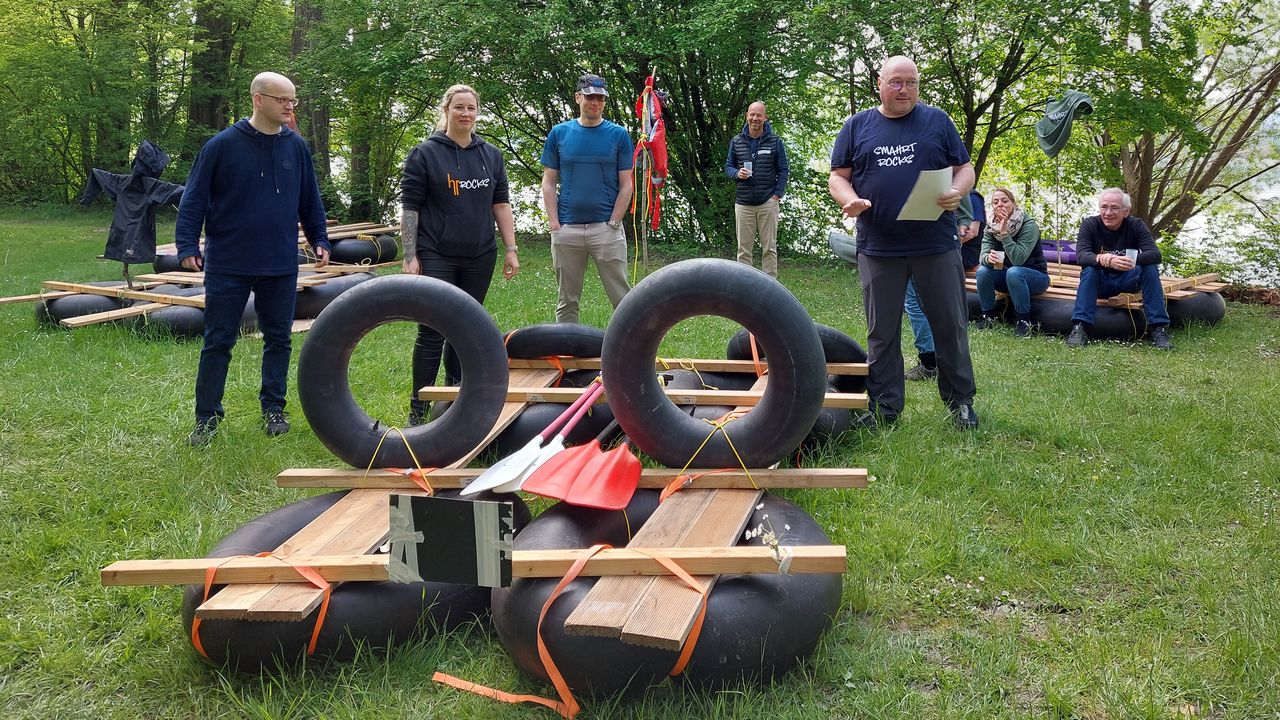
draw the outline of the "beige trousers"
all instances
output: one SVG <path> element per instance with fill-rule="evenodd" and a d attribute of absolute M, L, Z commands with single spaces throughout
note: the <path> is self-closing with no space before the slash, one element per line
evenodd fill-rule
<path fill-rule="evenodd" d="M 630 289 L 626 274 L 627 248 L 623 228 L 613 229 L 607 223 L 563 224 L 560 229 L 551 231 L 552 260 L 558 287 L 557 322 L 577 323 L 579 319 L 579 308 L 588 257 L 594 259 L 603 287 L 615 309 Z"/>
<path fill-rule="evenodd" d="M 753 264 L 753 249 L 757 232 L 762 250 L 762 271 L 776 279 L 777 275 L 777 255 L 776 240 L 779 211 L 779 200 L 771 198 L 761 205 L 755 206 L 735 204 L 736 229 L 738 241 L 738 261 L 749 266 Z"/>

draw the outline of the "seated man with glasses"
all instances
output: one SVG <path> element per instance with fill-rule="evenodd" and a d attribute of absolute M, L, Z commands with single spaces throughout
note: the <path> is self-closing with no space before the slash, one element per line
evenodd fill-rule
<path fill-rule="evenodd" d="M 1095 324 L 1097 300 L 1125 293 L 1141 292 L 1148 330 L 1148 336 L 1157 349 L 1173 350 L 1167 331 L 1170 320 L 1166 307 L 1159 269 L 1162 256 L 1149 229 L 1141 219 L 1130 216 L 1131 197 L 1119 188 L 1106 188 L 1098 196 L 1099 215 L 1085 218 L 1078 233 L 1077 262 L 1082 267 L 1072 319 L 1074 324 L 1066 345 L 1071 348 L 1083 347 L 1087 342 L 1088 328 Z"/>

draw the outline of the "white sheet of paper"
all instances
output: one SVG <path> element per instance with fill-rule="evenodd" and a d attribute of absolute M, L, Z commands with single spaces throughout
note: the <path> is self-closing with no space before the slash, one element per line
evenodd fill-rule
<path fill-rule="evenodd" d="M 896 219 L 900 221 L 904 220 L 923 221 L 936 221 L 944 211 L 936 202 L 951 189 L 952 173 L 951 167 L 937 170 L 926 170 L 921 172 L 907 200 Z"/>

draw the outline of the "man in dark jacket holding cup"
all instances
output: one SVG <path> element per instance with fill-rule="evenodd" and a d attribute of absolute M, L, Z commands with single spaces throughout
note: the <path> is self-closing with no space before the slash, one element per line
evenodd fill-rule
<path fill-rule="evenodd" d="M 776 240 L 780 201 L 785 191 L 789 173 L 789 166 L 783 142 L 773 131 L 767 120 L 766 108 L 763 102 L 756 101 L 749 106 L 743 131 L 731 139 L 725 170 L 727 176 L 736 181 L 735 206 L 736 231 L 738 243 L 738 261 L 749 266 L 753 264 L 753 248 L 758 234 L 762 250 L 762 271 L 777 279 L 777 253 Z"/>

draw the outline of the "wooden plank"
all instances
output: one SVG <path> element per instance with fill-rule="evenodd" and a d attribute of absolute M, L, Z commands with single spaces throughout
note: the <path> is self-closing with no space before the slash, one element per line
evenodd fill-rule
<path fill-rule="evenodd" d="M 297 278 L 297 287 L 302 288 L 313 287 L 326 284 L 328 280 L 340 277 L 339 273 L 330 273 L 322 271 L 320 274 Z"/>
<path fill-rule="evenodd" d="M 702 596 L 676 577 L 657 577 L 640 599 L 621 630 L 620 639 L 626 643 L 676 650 L 681 648 L 698 616 Z M 679 544 L 688 547 L 723 547 L 735 545 L 750 519 L 763 492 L 740 490 L 711 490 L 712 498 Z M 694 579 L 709 592 L 719 576 L 695 574 Z"/>
<path fill-rule="evenodd" d="M 640 578 L 612 577 L 602 579 L 596 583 L 566 620 L 564 627 L 566 634 L 618 638 L 627 620 L 655 579 L 646 577 Z M 655 512 L 628 543 L 628 547 L 661 548 L 679 547 L 684 536 L 711 500 L 714 490 L 685 491 L 674 494 L 661 504 Z"/>
<path fill-rule="evenodd" d="M 215 584 L 272 584 L 309 582 L 293 566 L 273 557 L 239 557 L 229 560 L 215 558 L 117 561 L 100 572 L 103 586 L 141 586 L 187 584 L 203 584 L 207 569 L 216 565 Z M 779 568 L 768 547 L 740 547 L 670 548 L 663 552 L 691 573 L 742 574 L 774 574 Z M 329 582 L 389 580 L 386 554 L 347 556 L 292 556 L 290 560 L 313 570 Z M 616 576 L 657 576 L 669 574 L 668 570 L 651 557 L 632 549 L 620 548 L 601 551 L 590 559 L 579 575 L 591 577 Z M 583 551 L 579 549 L 513 551 L 512 576 L 530 578 L 563 577 Z M 847 554 L 845 546 L 793 546 L 789 572 L 796 574 L 823 574 L 844 573 L 847 569 Z"/>
<path fill-rule="evenodd" d="M 114 287 L 101 287 L 83 284 L 56 282 L 58 281 L 45 281 L 42 286 L 57 290 L 65 290 L 109 297 L 133 299 L 204 308 L 204 296 L 194 297 L 180 297 Z"/>
<path fill-rule="evenodd" d="M 370 552 L 382 543 L 389 527 L 389 490 L 385 489 L 354 490 L 333 507 L 344 504 L 351 506 L 326 519 L 331 508 L 276 549 L 276 553 L 300 555 L 341 554 L 362 554 Z M 197 616 L 257 620 L 303 620 L 321 603 L 324 594 L 314 587 L 299 585 L 278 585 L 256 586 L 234 585 L 224 588 L 197 609 Z M 504 407 L 495 426 L 482 442 L 450 468 L 463 468 L 524 409 L 526 403 L 507 403 Z M 523 370 L 511 372 L 512 379 L 523 383 L 551 385 L 560 376 L 557 370 Z"/>
<path fill-rule="evenodd" d="M 141 305 L 135 305 L 127 308 L 96 313 L 60 320 L 60 324 L 65 327 L 74 328 L 116 320 L 141 315 L 167 307 L 173 307 L 169 304 L 155 303 L 148 303 Z"/>
<path fill-rule="evenodd" d="M 50 300 L 81 293 L 66 291 L 55 291 L 35 294 L 0 298 L 0 305 L 37 301 Z"/>
<path fill-rule="evenodd" d="M 381 544 L 388 528 L 387 522 L 388 490 L 360 490 L 351 492 L 274 550 L 277 555 L 317 555 L 328 554 L 351 555 L 368 553 Z M 317 608 L 324 594 L 314 587 L 286 585 L 258 585 L 252 586 L 232 585 L 223 589 L 197 608 L 196 617 L 211 619 L 301 620 Z M 340 543 L 348 535 L 363 542 L 364 548 L 358 542 Z M 368 540 L 377 524 L 377 518 L 381 518 L 381 525 L 372 541 Z M 344 549 L 324 551 L 337 545 Z"/>
<path fill-rule="evenodd" d="M 744 391 L 665 389 L 666 394 L 676 405 L 732 405 L 748 407 L 753 406 L 763 397 L 763 391 L 752 390 Z M 542 402 L 571 403 L 585 392 L 585 388 L 536 388 L 512 386 L 507 390 L 507 402 Z M 822 406 L 840 408 L 866 408 L 869 402 L 865 393 L 843 393 L 827 392 Z M 433 387 L 419 389 L 418 398 L 424 400 L 454 400 L 460 390 L 456 387 Z M 607 402 L 607 393 L 602 393 L 595 402 Z"/>
<path fill-rule="evenodd" d="M 640 595 L 618 638 L 626 643 L 680 650 L 695 622 L 701 607 L 702 596 L 676 577 L 658 578 Z M 679 546 L 734 546 L 752 515 L 763 492 L 759 490 L 710 490 L 710 498 L 699 517 L 691 523 Z M 694 579 L 707 593 L 713 588 L 718 576 L 695 575 Z M 752 391 L 763 392 L 768 387 L 769 375 L 758 377 L 752 387 Z M 750 407 L 738 406 L 731 412 L 738 413 L 749 411 Z"/>
<path fill-rule="evenodd" d="M 373 269 L 401 264 L 397 261 L 373 264 L 351 264 L 330 262 L 322 267 L 318 267 L 314 264 L 303 264 L 298 266 L 298 271 L 316 271 L 328 273 L 349 274 L 368 272 Z"/>
<path fill-rule="evenodd" d="M 671 369 L 680 369 L 710 372 L 724 372 L 755 373 L 755 364 L 749 360 L 679 359 L 660 359 L 655 360 L 655 370 L 660 372 Z M 827 374 L 846 375 L 867 375 L 869 366 L 865 363 L 827 363 Z M 602 361 L 598 358 L 559 358 L 559 366 L 565 369 L 577 369 L 600 370 Z M 555 367 L 550 361 L 542 359 L 509 359 L 510 368 L 540 368 Z M 767 361 L 761 360 L 761 368 L 767 368 Z"/>
<path fill-rule="evenodd" d="M 750 477 L 741 469 L 722 471 L 700 476 L 690 482 L 685 489 L 731 488 L 742 489 L 763 488 L 867 488 L 867 471 L 863 469 L 831 468 L 762 469 L 750 470 Z M 367 472 L 357 469 L 287 469 L 277 475 L 278 487 L 295 488 L 383 488 L 405 490 L 416 488 L 416 484 L 403 474 L 378 469 Z M 482 472 L 483 468 L 466 469 L 440 469 L 430 474 L 431 486 L 442 489 L 464 487 Z M 642 469 L 638 487 L 644 489 L 662 489 L 681 474 L 678 470 L 662 468 Z M 703 471 L 692 471 L 693 476 Z"/>
<path fill-rule="evenodd" d="M 168 272 L 166 273 L 152 273 L 135 276 L 135 279 L 154 281 L 166 283 L 189 285 L 198 285 L 203 284 L 204 272 Z"/>

